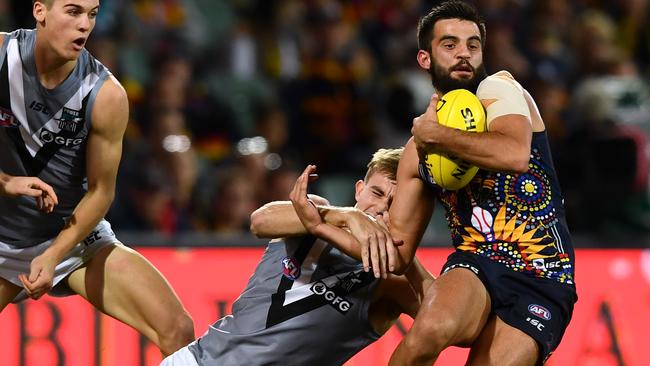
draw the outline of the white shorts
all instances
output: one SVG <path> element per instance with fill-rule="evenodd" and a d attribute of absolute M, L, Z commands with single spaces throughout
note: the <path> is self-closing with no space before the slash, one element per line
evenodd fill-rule
<path fill-rule="evenodd" d="M 71 273 L 87 262 L 102 248 L 115 244 L 121 244 L 116 238 L 108 221 L 102 220 L 88 236 L 85 240 L 74 246 L 70 251 L 56 267 L 53 282 L 53 288 L 49 293 L 55 296 L 61 296 L 70 295 L 71 293 L 62 288 L 57 290 L 56 285 Z M 36 257 L 42 254 L 51 244 L 54 239 L 51 239 L 35 246 L 24 248 L 14 248 L 5 243 L 0 242 L 0 277 L 1 277 L 22 288 L 23 286 L 18 277 L 19 273 L 29 275 L 31 262 Z M 14 298 L 13 302 L 18 302 L 27 298 L 27 293 L 23 290 Z"/>
<path fill-rule="evenodd" d="M 199 366 L 193 354 L 192 354 L 189 349 L 187 345 L 179 350 L 162 360 L 160 366 Z"/>

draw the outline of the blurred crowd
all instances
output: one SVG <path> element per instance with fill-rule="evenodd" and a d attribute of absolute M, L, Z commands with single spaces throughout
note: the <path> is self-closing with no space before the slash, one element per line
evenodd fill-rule
<path fill-rule="evenodd" d="M 419 69 L 415 58 L 417 21 L 436 1 L 396 0 L 102 0 L 96 28 L 87 47 L 124 85 L 131 100 L 131 116 L 118 183 L 118 196 L 108 216 L 116 230 L 140 230 L 172 235 L 189 231 L 236 235 L 247 231 L 250 212 L 269 200 L 286 199 L 295 179 L 307 163 L 317 165 L 320 178 L 312 188 L 338 205 L 353 203 L 352 183 L 362 175 L 369 157 L 376 148 L 401 146 L 409 138 L 412 119 L 424 111 L 433 92 L 428 74 Z M 565 195 L 569 225 L 574 232 L 650 233 L 649 145 L 650 131 L 650 37 L 649 0 L 482 0 L 476 2 L 487 22 L 486 68 L 490 72 L 507 69 L 535 96 L 550 135 L 555 162 Z M 5 31 L 34 25 L 28 0 L 0 0 L 0 29 Z"/>

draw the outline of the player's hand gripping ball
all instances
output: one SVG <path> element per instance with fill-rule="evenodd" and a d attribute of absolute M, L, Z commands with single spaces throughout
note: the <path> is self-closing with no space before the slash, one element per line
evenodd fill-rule
<path fill-rule="evenodd" d="M 437 115 L 439 123 L 445 126 L 471 132 L 484 132 L 486 128 L 486 118 L 485 111 L 480 101 L 474 93 L 464 89 L 456 89 L 445 94 L 439 101 L 437 107 Z M 426 156 L 425 165 L 429 175 L 439 187 L 449 190 L 457 190 L 467 185 L 477 173 L 478 168 L 456 157 L 444 154 L 432 153 Z"/>

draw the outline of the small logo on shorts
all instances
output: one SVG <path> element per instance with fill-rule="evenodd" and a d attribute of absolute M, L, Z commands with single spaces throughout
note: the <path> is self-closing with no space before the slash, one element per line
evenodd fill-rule
<path fill-rule="evenodd" d="M 292 280 L 296 280 L 300 276 L 301 272 L 300 265 L 296 259 L 292 257 L 286 257 L 281 260 L 283 271 L 283 275 L 288 278 Z"/>
<path fill-rule="evenodd" d="M 96 242 L 101 239 L 102 239 L 102 235 L 101 237 L 100 234 L 99 230 L 93 230 L 83 242 L 86 246 L 88 246 Z"/>
<path fill-rule="evenodd" d="M 545 325 L 540 321 L 536 319 L 530 318 L 532 317 L 527 317 L 526 321 L 529 323 L 539 331 L 543 333 Z"/>
<path fill-rule="evenodd" d="M 540 305 L 534 304 L 530 304 L 528 307 L 528 311 L 532 314 L 540 318 L 545 320 L 549 320 L 552 318 L 551 313 L 549 310 L 544 307 Z"/>

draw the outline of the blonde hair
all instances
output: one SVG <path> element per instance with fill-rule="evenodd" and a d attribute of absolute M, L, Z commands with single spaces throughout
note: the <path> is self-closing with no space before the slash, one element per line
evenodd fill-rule
<path fill-rule="evenodd" d="M 367 181 L 372 174 L 379 172 L 386 174 L 387 177 L 392 180 L 396 180 L 396 177 L 399 161 L 403 152 L 403 148 L 399 148 L 395 149 L 380 149 L 374 153 L 371 160 L 367 166 L 368 170 L 363 181 Z"/>

